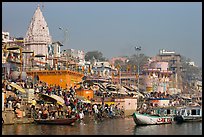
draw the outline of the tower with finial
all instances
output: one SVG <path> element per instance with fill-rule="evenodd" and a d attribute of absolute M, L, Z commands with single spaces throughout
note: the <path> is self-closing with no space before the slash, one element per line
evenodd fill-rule
<path fill-rule="evenodd" d="M 36 55 L 39 54 L 43 54 L 45 56 L 49 55 L 48 54 L 48 44 L 49 46 L 52 42 L 52 39 L 50 35 L 48 26 L 42 13 L 40 8 L 40 4 L 38 4 L 38 6 L 32 18 L 26 34 L 25 41 L 25 49 L 30 51 L 34 51 L 35 56 Z"/>

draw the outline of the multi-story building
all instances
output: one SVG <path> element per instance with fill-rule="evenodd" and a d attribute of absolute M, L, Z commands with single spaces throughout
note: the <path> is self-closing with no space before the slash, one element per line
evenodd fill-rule
<path fill-rule="evenodd" d="M 95 63 L 92 68 L 94 76 L 95 75 L 97 75 L 102 77 L 111 78 L 112 74 L 112 69 L 113 71 L 111 64 L 108 62 L 95 62 Z"/>
<path fill-rule="evenodd" d="M 18 71 L 22 70 L 22 63 L 21 59 L 22 57 L 20 51 L 20 46 L 24 45 L 23 44 L 23 41 L 18 38 L 14 38 L 10 37 L 10 36 L 9 32 L 3 32 L 2 30 L 2 76 L 3 80 L 5 78 L 14 80 L 18 78 L 20 73 Z"/>
<path fill-rule="evenodd" d="M 69 55 L 73 58 L 79 62 L 84 62 L 85 60 L 85 55 L 84 51 L 80 50 L 72 49 L 68 49 L 66 50 Z"/>
<path fill-rule="evenodd" d="M 163 49 L 161 50 L 160 51 L 158 55 L 157 54 L 155 58 L 157 61 L 161 61 L 168 62 L 168 70 L 172 71 L 172 76 L 170 78 L 171 84 L 170 82 L 170 87 L 176 89 L 176 90 L 180 90 L 183 91 L 183 87 L 181 74 L 182 70 L 181 59 L 181 55 L 176 53 L 173 51 L 167 51 Z"/>
<path fill-rule="evenodd" d="M 149 64 L 149 68 L 143 70 L 143 76 L 144 84 L 146 87 L 146 91 L 153 92 L 159 92 L 163 93 L 163 92 L 167 93 L 169 88 L 170 76 L 172 75 L 172 71 L 169 71 L 168 66 L 168 62 L 162 62 L 154 61 Z"/>
<path fill-rule="evenodd" d="M 51 68 L 56 68 L 58 64 L 58 60 L 59 60 L 61 56 L 60 49 L 61 51 L 61 46 L 64 46 L 58 41 L 54 42 L 53 43 L 48 45 L 48 54 L 45 59 L 46 59 L 47 62 Z"/>

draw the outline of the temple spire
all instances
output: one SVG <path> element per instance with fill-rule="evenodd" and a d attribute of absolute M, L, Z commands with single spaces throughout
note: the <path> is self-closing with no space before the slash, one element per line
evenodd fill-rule
<path fill-rule="evenodd" d="M 48 54 L 48 50 L 47 46 L 52 43 L 51 37 L 49 33 L 49 29 L 44 17 L 42 13 L 40 8 L 40 4 L 38 4 L 37 8 L 33 16 L 30 24 L 27 31 L 25 41 L 25 47 L 26 45 L 28 50 L 32 50 L 36 53 L 34 54 L 41 54 L 46 55 Z"/>

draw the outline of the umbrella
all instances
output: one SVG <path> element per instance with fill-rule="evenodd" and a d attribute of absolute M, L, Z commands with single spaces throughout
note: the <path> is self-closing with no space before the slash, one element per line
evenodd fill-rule
<path fill-rule="evenodd" d="M 105 88 L 102 84 L 98 83 L 94 83 L 94 85 L 98 85 L 100 88 L 104 90 Z"/>
<path fill-rule="evenodd" d="M 42 54 L 39 54 L 35 55 L 35 57 L 44 57 L 46 56 Z"/>
<path fill-rule="evenodd" d="M 138 93 L 133 91 L 128 92 L 129 94 L 138 95 Z"/>
<path fill-rule="evenodd" d="M 83 103 L 91 103 L 91 101 L 89 100 L 82 100 Z"/>
<path fill-rule="evenodd" d="M 125 88 L 123 87 L 119 88 L 118 94 L 119 93 L 120 94 L 127 95 L 129 93 L 127 93 Z"/>
<path fill-rule="evenodd" d="M 80 102 L 87 103 L 91 103 L 91 101 L 87 99 L 83 96 L 78 96 L 77 94 L 76 98 L 80 100 L 82 101 Z"/>
<path fill-rule="evenodd" d="M 11 46 L 6 49 L 8 50 L 16 50 L 20 48 L 17 46 Z"/>
<path fill-rule="evenodd" d="M 24 51 L 21 52 L 23 53 L 33 53 L 33 51 L 24 50 Z"/>
<path fill-rule="evenodd" d="M 116 90 L 118 88 L 114 86 L 109 86 L 107 87 L 106 88 L 106 89 L 111 90 Z"/>
<path fill-rule="evenodd" d="M 55 95 L 54 95 L 40 94 L 43 96 L 44 96 L 54 99 L 56 102 L 57 100 L 57 103 L 63 106 L 65 102 L 64 99 L 59 96 Z"/>
<path fill-rule="evenodd" d="M 20 86 L 14 83 L 11 83 L 10 86 L 15 88 L 21 92 L 24 93 L 26 93 L 26 91 Z"/>
<path fill-rule="evenodd" d="M 118 92 L 113 90 L 111 90 L 107 92 L 109 92 L 115 94 L 119 93 Z"/>

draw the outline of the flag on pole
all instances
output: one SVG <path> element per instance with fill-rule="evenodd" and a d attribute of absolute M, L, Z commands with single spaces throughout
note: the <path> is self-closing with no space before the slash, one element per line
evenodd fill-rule
<path fill-rule="evenodd" d="M 91 72 L 91 68 L 89 64 L 88 71 L 89 74 Z"/>
<path fill-rule="evenodd" d="M 85 69 L 83 65 L 82 67 L 82 71 L 83 73 Z"/>
<path fill-rule="evenodd" d="M 114 73 L 112 71 L 112 79 L 114 79 Z"/>
<path fill-rule="evenodd" d="M 131 71 L 130 70 L 130 67 L 132 66 L 128 65 L 127 66 L 127 72 Z"/>
<path fill-rule="evenodd" d="M 134 71 L 136 71 L 136 65 L 134 65 Z"/>

